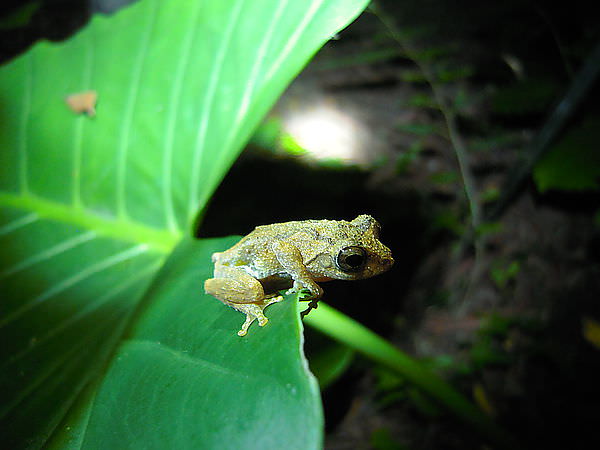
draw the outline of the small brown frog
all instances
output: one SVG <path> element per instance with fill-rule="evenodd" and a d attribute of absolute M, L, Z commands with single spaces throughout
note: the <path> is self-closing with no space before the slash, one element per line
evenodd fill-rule
<path fill-rule="evenodd" d="M 295 221 L 259 226 L 229 249 L 212 255 L 212 260 L 215 264 L 214 277 L 204 282 L 205 291 L 227 305 L 245 314 L 246 319 L 238 335 L 243 337 L 254 320 L 258 320 L 259 326 L 264 326 L 268 321 L 263 311 L 268 305 L 283 300 L 278 290 L 287 289 L 286 295 L 306 289 L 310 294 L 302 300 L 319 299 L 323 292 L 317 282 L 335 279 L 348 280 L 365 279 L 389 270 L 394 263 L 390 250 L 378 240 L 380 226 L 374 218 L 368 215 L 361 215 L 352 221 L 316 220 Z"/>

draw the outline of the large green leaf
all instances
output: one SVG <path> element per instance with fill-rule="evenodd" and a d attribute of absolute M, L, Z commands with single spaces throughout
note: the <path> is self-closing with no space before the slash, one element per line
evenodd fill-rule
<path fill-rule="evenodd" d="M 317 383 L 308 372 L 300 347 L 302 330 L 299 318 L 299 303 L 292 298 L 268 308 L 270 321 L 266 328 L 254 329 L 243 339 L 236 334 L 244 317 L 221 304 L 198 288 L 198 281 L 211 276 L 210 255 L 234 245 L 238 238 L 195 241 L 185 240 L 179 245 L 156 277 L 143 300 L 135 325 L 124 340 L 95 399 L 81 446 L 81 426 L 67 422 L 63 424 L 61 440 L 76 448 L 138 448 L 141 441 L 145 448 L 299 448 L 313 448 L 319 446 L 322 421 Z M 128 411 L 125 417 L 114 413 L 120 410 Z"/>
<path fill-rule="evenodd" d="M 8 448 L 41 447 L 54 435 L 56 443 L 65 437 L 56 431 L 62 420 L 76 432 L 72 446 L 101 447 L 115 429 L 103 419 L 102 413 L 123 424 L 163 420 L 136 438 L 139 447 L 148 439 L 190 423 L 180 422 L 173 409 L 185 389 L 192 395 L 209 376 L 191 376 L 196 358 L 210 360 L 197 353 L 190 360 L 180 359 L 183 368 L 172 376 L 188 383 L 178 391 L 169 390 L 169 381 L 158 372 L 173 369 L 169 358 L 193 348 L 204 339 L 203 333 L 188 331 L 189 346 L 172 347 L 128 341 L 113 355 L 133 317 L 140 327 L 154 317 L 156 329 L 177 327 L 174 317 L 157 313 L 164 304 L 186 301 L 176 289 L 154 301 L 151 294 L 170 279 L 156 273 L 203 206 L 257 124 L 307 59 L 333 34 L 363 10 L 366 0 L 319 0 L 305 1 L 255 0 L 145 0 L 109 18 L 98 17 L 84 30 L 65 44 L 42 43 L 0 70 L 0 374 L 0 440 Z M 154 416 L 135 416 L 131 401 L 100 402 L 142 373 L 136 366 L 135 355 L 153 355 L 154 381 L 129 387 L 161 401 L 153 401 Z M 65 96 L 89 89 L 98 91 L 97 117 L 77 116 L 64 105 Z M 222 358 L 247 361 L 244 369 L 254 374 L 263 363 L 251 352 L 245 352 L 234 326 L 229 341 L 237 343 Z M 194 416 L 199 424 L 208 413 L 199 402 L 187 403 L 186 417 Z M 280 412 L 278 404 L 258 403 L 255 416 Z M 223 420 L 247 409 L 232 410 L 216 403 L 213 407 Z M 152 282 L 144 312 L 135 314 L 144 293 Z M 213 304 L 238 321 L 243 317 L 214 300 Z M 135 356 L 126 366 L 118 364 L 125 351 Z M 173 255 L 167 267 L 178 266 Z M 202 280 L 199 272 L 196 289 L 201 290 Z M 305 446 L 318 445 L 316 437 Z M 284 369 L 278 382 L 289 375 Z M 248 422 L 241 434 L 253 426 Z"/>

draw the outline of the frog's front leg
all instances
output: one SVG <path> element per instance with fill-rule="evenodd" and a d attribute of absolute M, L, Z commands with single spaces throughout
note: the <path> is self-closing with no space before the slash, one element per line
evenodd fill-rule
<path fill-rule="evenodd" d="M 242 336 L 246 335 L 249 327 L 255 320 L 258 320 L 259 326 L 263 326 L 269 321 L 264 314 L 264 309 L 271 304 L 282 300 L 282 296 L 266 298 L 263 287 L 258 280 L 251 276 L 241 269 L 224 266 L 215 267 L 215 278 L 207 279 L 204 284 L 205 292 L 213 296 L 225 304 L 245 314 L 246 319 L 237 335 Z"/>
<path fill-rule="evenodd" d="M 314 281 L 304 264 L 301 252 L 298 248 L 288 242 L 280 240 L 276 240 L 271 243 L 271 248 L 282 267 L 294 278 L 293 287 L 286 292 L 286 294 L 292 294 L 306 288 L 310 292 L 310 296 L 304 299 L 317 299 L 321 297 L 323 292 L 319 285 Z"/>

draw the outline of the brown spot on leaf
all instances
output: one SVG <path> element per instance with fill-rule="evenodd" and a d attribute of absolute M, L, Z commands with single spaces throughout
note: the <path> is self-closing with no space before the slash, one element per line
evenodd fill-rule
<path fill-rule="evenodd" d="M 97 114 L 95 108 L 97 100 L 98 95 L 96 91 L 91 90 L 81 92 L 72 94 L 66 97 L 65 101 L 69 108 L 75 113 L 79 114 L 86 113 L 89 117 L 93 117 Z"/>

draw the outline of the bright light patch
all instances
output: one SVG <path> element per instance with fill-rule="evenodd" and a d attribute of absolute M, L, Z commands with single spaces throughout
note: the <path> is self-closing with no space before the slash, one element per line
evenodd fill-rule
<path fill-rule="evenodd" d="M 364 131 L 359 123 L 348 114 L 328 105 L 320 105 L 306 110 L 289 112 L 284 120 L 284 128 L 301 147 L 318 159 L 340 159 L 348 162 L 359 163 L 365 162 L 365 157 L 361 148 L 364 141 Z"/>

